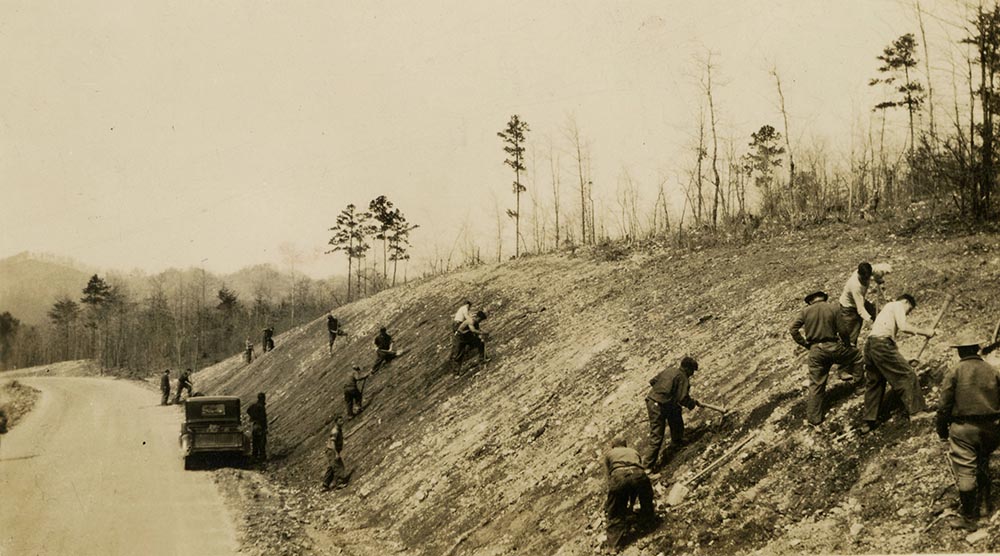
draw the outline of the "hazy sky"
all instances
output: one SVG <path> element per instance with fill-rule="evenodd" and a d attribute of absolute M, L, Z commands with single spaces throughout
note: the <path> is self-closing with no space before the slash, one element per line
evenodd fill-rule
<path fill-rule="evenodd" d="M 529 137 L 543 150 L 549 135 L 565 147 L 561 129 L 572 114 L 592 149 L 594 181 L 610 200 L 624 167 L 648 194 L 662 174 L 672 186 L 688 164 L 700 98 L 696 58 L 711 49 L 715 55 L 720 132 L 744 144 L 763 122 L 780 126 L 770 66 L 781 71 L 794 141 L 849 145 L 852 126 L 868 120 L 875 93 L 867 84 L 878 65 L 875 56 L 898 34 L 917 31 L 912 3 L 882 0 L 832 1 L 486 2 L 102 1 L 0 0 L 0 254 L 1 258 L 24 250 L 54 252 L 97 266 L 155 271 L 171 266 L 205 265 L 213 271 L 228 271 L 259 262 L 283 263 L 282 244 L 308 254 L 297 267 L 315 276 L 343 271 L 343 255 L 322 255 L 337 213 L 348 203 L 363 204 L 384 193 L 417 224 L 415 264 L 438 248 L 447 253 L 462 229 L 490 252 L 495 228 L 494 194 L 506 209 L 514 204 L 497 132 L 514 112 L 532 125 Z M 953 20 L 957 11 L 949 2 L 922 2 L 923 7 Z M 573 210 L 569 157 L 563 156 L 566 204 Z M 928 31 L 937 35 L 949 28 L 930 18 Z"/>

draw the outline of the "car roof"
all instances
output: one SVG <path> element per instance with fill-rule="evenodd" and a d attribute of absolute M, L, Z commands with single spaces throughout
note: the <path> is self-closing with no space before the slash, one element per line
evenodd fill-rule
<path fill-rule="evenodd" d="M 188 398 L 186 401 L 189 403 L 195 402 L 202 403 L 215 403 L 228 401 L 239 400 L 240 398 L 236 396 L 196 396 L 198 397 Z"/>

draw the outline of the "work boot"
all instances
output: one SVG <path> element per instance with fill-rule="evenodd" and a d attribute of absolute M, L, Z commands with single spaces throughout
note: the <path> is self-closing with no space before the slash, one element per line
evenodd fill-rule
<path fill-rule="evenodd" d="M 979 516 L 977 504 L 977 490 L 959 492 L 961 507 L 961 514 L 952 518 L 949 522 L 950 526 L 955 529 L 963 529 L 969 531 L 976 531 L 978 527 L 976 521 Z"/>

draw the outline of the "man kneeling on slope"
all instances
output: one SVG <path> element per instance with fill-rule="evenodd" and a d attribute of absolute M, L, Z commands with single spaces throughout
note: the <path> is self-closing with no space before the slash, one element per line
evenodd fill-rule
<path fill-rule="evenodd" d="M 634 449 L 627 447 L 625 439 L 617 438 L 612 441 L 612 447 L 606 454 L 604 460 L 606 470 L 608 474 L 608 489 L 605 507 L 607 526 L 607 547 L 612 550 L 620 548 L 624 536 L 628 529 L 628 518 L 631 514 L 629 501 L 637 498 L 640 505 L 640 524 L 647 527 L 655 525 L 656 521 L 653 499 L 653 490 L 650 480 L 642 466 L 639 455 Z"/>

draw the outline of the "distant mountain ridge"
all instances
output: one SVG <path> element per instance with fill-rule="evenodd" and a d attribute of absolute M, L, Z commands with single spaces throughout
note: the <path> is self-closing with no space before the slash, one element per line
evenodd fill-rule
<path fill-rule="evenodd" d="M 47 321 L 47 311 L 58 297 L 66 295 L 76 299 L 93 270 L 70 258 L 42 253 L 23 252 L 13 256 L 0 260 L 0 312 L 8 311 L 25 324 L 40 324 Z"/>
<path fill-rule="evenodd" d="M 48 323 L 47 312 L 59 297 L 66 296 L 78 302 L 88 280 L 94 273 L 114 284 L 124 286 L 134 298 L 142 299 L 158 287 L 169 293 L 181 288 L 204 287 L 205 300 L 211 304 L 222 285 L 237 293 L 242 303 L 250 304 L 258 296 L 269 301 L 276 301 L 289 295 L 294 281 L 297 289 L 307 282 L 314 288 L 320 286 L 325 290 L 345 280 L 341 276 L 325 280 L 310 279 L 299 273 L 283 272 L 271 264 L 250 265 L 230 274 L 218 275 L 192 267 L 185 269 L 171 268 L 155 274 L 148 274 L 142 271 L 100 270 L 64 256 L 26 251 L 0 260 L 0 313 L 8 311 L 26 325 L 37 325 Z"/>

